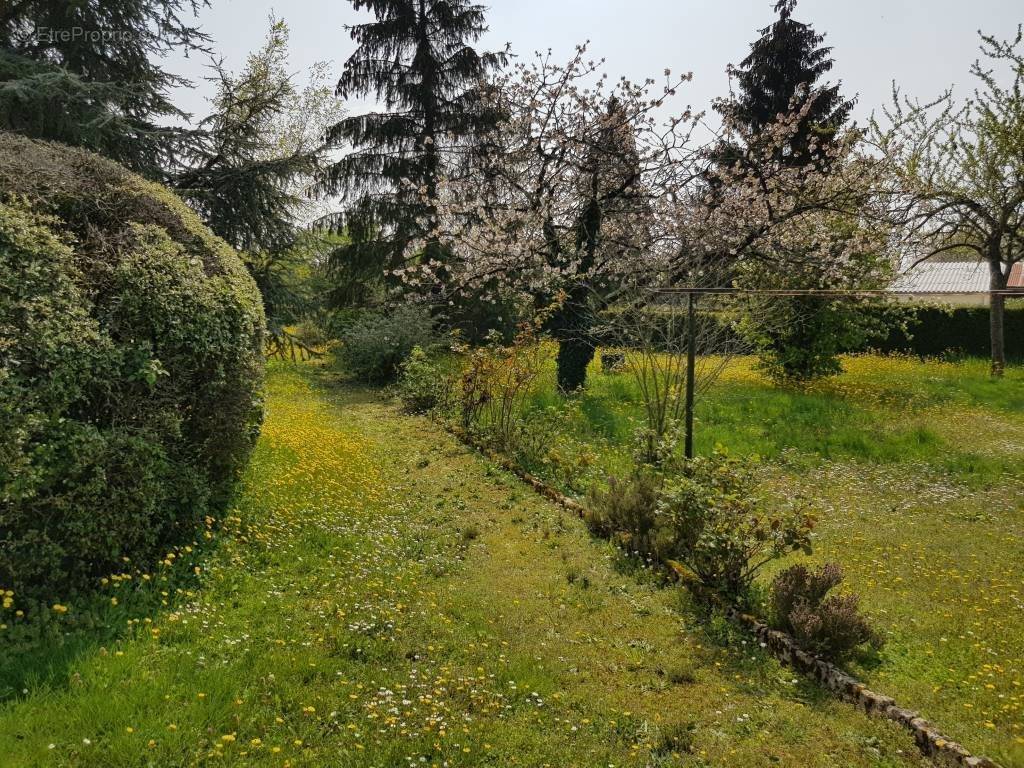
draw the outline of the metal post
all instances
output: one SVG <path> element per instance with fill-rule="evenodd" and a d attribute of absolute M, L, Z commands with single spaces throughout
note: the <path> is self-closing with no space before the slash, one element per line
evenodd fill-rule
<path fill-rule="evenodd" d="M 696 320 L 695 310 L 696 294 L 691 291 L 688 295 L 688 309 L 687 332 L 688 337 L 687 350 L 687 369 L 685 415 L 685 457 L 691 460 L 694 456 L 693 438 L 695 374 Z"/>

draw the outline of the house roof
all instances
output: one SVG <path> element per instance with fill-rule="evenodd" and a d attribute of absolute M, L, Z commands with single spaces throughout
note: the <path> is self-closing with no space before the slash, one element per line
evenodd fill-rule
<path fill-rule="evenodd" d="M 1008 283 L 1008 288 L 1024 288 L 1024 262 L 1018 262 L 1012 266 Z"/>
<path fill-rule="evenodd" d="M 990 276 L 988 264 L 980 262 L 925 262 L 904 271 L 897 277 L 892 286 L 893 291 L 917 293 L 941 293 L 986 292 L 990 289 Z"/>

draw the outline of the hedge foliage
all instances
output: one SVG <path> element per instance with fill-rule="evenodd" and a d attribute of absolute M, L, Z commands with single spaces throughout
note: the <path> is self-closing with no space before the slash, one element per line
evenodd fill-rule
<path fill-rule="evenodd" d="M 210 233 L 178 198 L 113 163 L 86 152 L 0 133 L 0 587 L 31 598 L 61 595 L 89 585 L 95 577 L 125 569 L 123 557 L 142 563 L 192 533 L 205 516 L 223 504 L 252 446 L 261 418 L 263 309 L 257 290 L 235 251 Z"/>
<path fill-rule="evenodd" d="M 837 345 L 837 351 L 851 353 L 870 351 L 910 353 L 926 357 L 954 355 L 988 358 L 991 353 L 989 307 L 985 306 L 956 307 L 936 305 L 890 304 L 887 308 L 867 307 L 863 309 L 864 322 L 890 329 L 886 336 L 871 338 L 855 345 L 845 342 Z M 1010 299 L 1005 309 L 1005 340 L 1007 358 L 1024 360 L 1024 299 Z M 745 346 L 727 318 L 705 315 L 702 322 L 721 322 L 723 331 L 714 335 L 724 343 L 741 349 Z M 611 332 L 598 335 L 598 343 L 617 347 L 619 340 Z M 668 322 L 669 316 L 652 309 L 650 318 L 653 323 Z M 614 324 L 614 309 L 607 313 L 609 326 Z"/>
<path fill-rule="evenodd" d="M 988 306 L 955 307 L 922 306 L 906 308 L 906 330 L 894 328 L 886 339 L 871 344 L 882 352 L 907 352 L 923 356 L 937 356 L 947 354 L 962 354 L 967 356 L 988 358 L 991 353 L 990 330 L 990 314 Z M 1011 299 L 1005 311 L 1005 341 L 1007 358 L 1024 359 L 1024 301 Z"/>

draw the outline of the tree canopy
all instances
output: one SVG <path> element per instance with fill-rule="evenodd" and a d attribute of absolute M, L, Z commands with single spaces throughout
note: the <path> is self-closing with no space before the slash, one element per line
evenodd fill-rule
<path fill-rule="evenodd" d="M 481 85 L 486 75 L 505 63 L 504 53 L 480 53 L 472 46 L 486 30 L 484 7 L 462 0 L 351 0 L 356 10 L 370 10 L 376 19 L 349 28 L 357 47 L 346 63 L 336 89 L 343 98 L 375 98 L 380 110 L 346 117 L 328 129 L 329 145 L 349 150 L 321 174 L 321 190 L 342 197 L 346 210 L 329 221 L 335 227 L 346 231 L 349 243 L 335 253 L 332 262 L 337 274 L 339 304 L 358 297 L 360 283 L 374 279 L 402 264 L 409 241 L 431 231 L 436 214 L 433 206 L 440 176 L 457 173 L 463 152 L 495 117 L 482 108 Z M 427 244 L 427 259 L 442 258 L 433 240 Z"/>
<path fill-rule="evenodd" d="M 169 123 L 188 116 L 171 102 L 170 91 L 188 81 L 165 70 L 158 61 L 173 49 L 184 49 L 186 53 L 206 50 L 209 38 L 185 19 L 209 3 L 205 0 L 97 0 L 70 3 L 65 0 L 13 0 L 0 7 L 0 127 L 35 138 L 54 140 L 95 151 L 151 178 L 162 178 L 175 166 L 177 153 L 190 131 L 170 127 Z"/>

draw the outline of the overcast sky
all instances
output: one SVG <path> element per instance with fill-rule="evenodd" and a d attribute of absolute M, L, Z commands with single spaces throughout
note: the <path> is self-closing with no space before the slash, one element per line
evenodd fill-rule
<path fill-rule="evenodd" d="M 563 60 L 570 55 L 575 44 L 589 39 L 594 58 L 606 58 L 606 68 L 614 80 L 621 74 L 635 80 L 660 76 L 667 66 L 675 72 L 693 71 L 695 80 L 678 95 L 679 107 L 707 108 L 713 98 L 727 93 L 726 64 L 740 62 L 759 29 L 773 21 L 773 0 L 495 0 L 488 4 L 490 31 L 480 45 L 493 50 L 508 42 L 520 56 L 550 48 Z M 860 94 L 856 115 L 861 122 L 888 99 L 894 77 L 905 92 L 930 99 L 954 83 L 959 94 L 967 95 L 973 86 L 968 68 L 978 55 L 978 30 L 1010 38 L 1024 19 L 1024 2 L 1014 0 L 801 0 L 794 16 L 825 34 L 836 61 L 831 80 L 842 80 L 846 94 Z M 198 21 L 230 69 L 239 69 L 248 53 L 262 43 L 271 11 L 291 27 L 292 69 L 300 71 L 317 61 L 330 61 L 336 74 L 355 47 L 344 27 L 368 16 L 355 13 L 347 0 L 212 0 L 212 8 L 204 9 Z M 202 116 L 210 86 L 201 80 L 206 72 L 203 59 L 172 57 L 165 63 L 170 70 L 193 78 L 196 88 L 176 94 L 176 101 L 186 110 Z"/>

